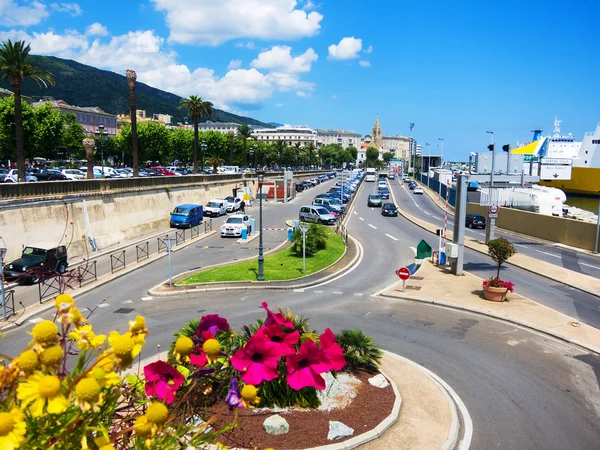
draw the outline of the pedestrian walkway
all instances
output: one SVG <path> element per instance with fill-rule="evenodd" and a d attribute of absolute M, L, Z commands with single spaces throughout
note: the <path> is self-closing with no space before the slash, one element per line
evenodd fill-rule
<path fill-rule="evenodd" d="M 385 297 L 418 301 L 479 313 L 501 319 L 549 334 L 571 343 L 576 344 L 600 354 L 600 330 L 579 322 L 575 319 L 515 293 L 509 293 L 505 302 L 493 302 L 483 299 L 482 279 L 468 273 L 460 278 L 451 274 L 448 268 L 434 266 L 427 260 L 422 266 L 415 277 L 408 281 L 404 293 L 401 284 L 389 288 L 380 294 Z"/>

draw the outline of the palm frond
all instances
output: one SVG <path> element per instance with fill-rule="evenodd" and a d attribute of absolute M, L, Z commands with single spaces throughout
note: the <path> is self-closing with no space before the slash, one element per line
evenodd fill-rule
<path fill-rule="evenodd" d="M 340 333 L 336 335 L 336 341 L 342 347 L 347 364 L 345 369 L 349 370 L 356 369 L 364 369 L 370 371 L 375 371 L 378 369 L 383 353 L 380 349 L 376 347 L 374 341 L 371 337 L 366 335 L 359 328 L 353 329 L 343 329 Z"/>

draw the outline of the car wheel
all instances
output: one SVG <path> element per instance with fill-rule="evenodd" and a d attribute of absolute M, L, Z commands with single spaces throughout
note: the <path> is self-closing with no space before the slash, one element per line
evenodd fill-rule
<path fill-rule="evenodd" d="M 62 262 L 58 264 L 57 269 L 58 273 L 62 275 L 63 274 L 66 272 L 66 268 L 67 268 L 65 263 L 63 262 Z"/>

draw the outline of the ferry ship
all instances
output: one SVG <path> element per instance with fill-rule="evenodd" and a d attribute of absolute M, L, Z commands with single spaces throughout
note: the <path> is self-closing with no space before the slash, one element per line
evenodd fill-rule
<path fill-rule="evenodd" d="M 582 141 L 576 141 L 575 137 L 570 134 L 562 135 L 560 128 L 561 121 L 555 118 L 553 135 L 543 137 L 540 130 L 534 130 L 534 137 L 532 142 L 512 150 L 511 153 L 535 156 L 539 158 L 572 159 L 572 171 L 571 180 L 541 180 L 540 184 L 546 186 L 557 188 L 567 193 L 600 196 L 600 121 L 597 125 L 595 131 L 586 133 Z"/>

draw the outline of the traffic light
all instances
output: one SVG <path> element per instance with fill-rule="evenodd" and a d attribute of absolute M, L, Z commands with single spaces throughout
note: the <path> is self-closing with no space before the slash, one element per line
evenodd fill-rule
<path fill-rule="evenodd" d="M 509 151 L 510 153 L 510 145 L 508 144 L 504 145 L 503 144 L 502 149 L 503 151 L 508 153 Z"/>
<path fill-rule="evenodd" d="M 493 152 L 494 150 L 494 144 L 492 144 L 488 145 L 488 147 L 489 151 Z"/>

